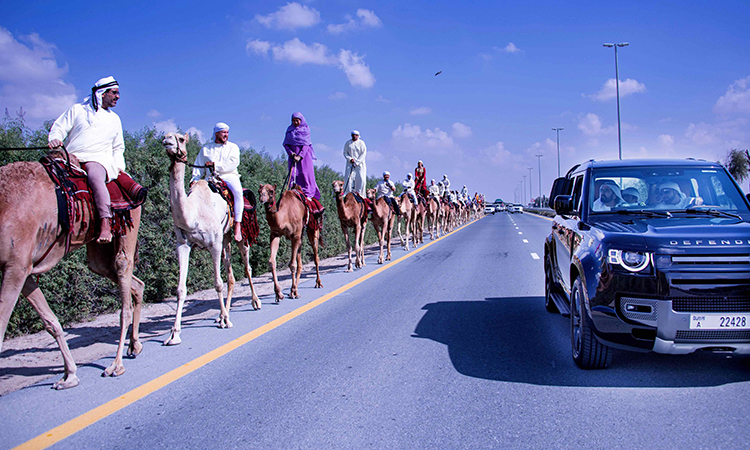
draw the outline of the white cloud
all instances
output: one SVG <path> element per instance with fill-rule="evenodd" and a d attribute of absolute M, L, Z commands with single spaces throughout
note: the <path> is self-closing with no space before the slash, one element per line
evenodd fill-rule
<path fill-rule="evenodd" d="M 255 19 L 268 28 L 272 28 L 293 30 L 299 28 L 304 28 L 313 26 L 320 22 L 321 20 L 319 11 L 306 5 L 302 5 L 296 2 L 290 2 L 275 12 L 267 15 L 256 15 Z"/>
<path fill-rule="evenodd" d="M 342 92 L 336 92 L 328 96 L 329 100 L 338 101 L 338 100 L 342 100 L 347 98 L 347 94 Z"/>
<path fill-rule="evenodd" d="M 408 112 L 412 115 L 424 115 L 429 114 L 432 112 L 431 108 L 427 107 L 420 107 L 418 108 L 413 109 Z"/>
<path fill-rule="evenodd" d="M 722 152 L 731 147 L 744 146 L 748 146 L 748 135 L 747 128 L 748 120 L 743 118 L 711 124 L 703 122 L 696 124 L 690 123 L 686 130 L 685 136 L 690 139 L 696 144 L 700 146 L 719 146 L 726 147 L 726 149 L 721 149 Z"/>
<path fill-rule="evenodd" d="M 312 146 L 318 151 L 325 152 L 329 152 L 334 149 L 333 148 L 325 144 L 321 143 L 316 143 Z"/>
<path fill-rule="evenodd" d="M 486 148 L 481 152 L 488 157 L 490 162 L 494 165 L 499 165 L 504 163 L 511 157 L 511 153 L 506 149 L 504 147 L 504 143 L 501 141 L 496 142 L 498 143 Z"/>
<path fill-rule="evenodd" d="M 265 56 L 267 57 L 269 51 L 271 47 L 271 43 L 267 41 L 263 41 L 259 39 L 252 40 L 248 40 L 246 47 L 246 51 L 248 54 L 253 53 Z"/>
<path fill-rule="evenodd" d="M 514 44 L 515 43 L 510 42 L 503 48 L 496 46 L 493 47 L 493 51 L 496 53 L 480 53 L 478 56 L 487 61 L 491 60 L 495 57 L 497 53 L 515 53 L 523 51 Z"/>
<path fill-rule="evenodd" d="M 157 132 L 164 133 L 164 134 L 169 133 L 174 133 L 179 131 L 178 127 L 175 123 L 173 119 L 168 119 L 168 120 L 157 122 L 153 122 L 153 125 Z"/>
<path fill-rule="evenodd" d="M 587 135 L 595 135 L 600 133 L 602 128 L 600 119 L 597 115 L 592 113 L 588 113 L 588 114 L 580 119 L 579 123 L 577 128 Z"/>
<path fill-rule="evenodd" d="M 332 34 L 339 34 L 351 30 L 367 28 L 376 28 L 382 26 L 382 20 L 372 11 L 364 9 L 358 9 L 356 15 L 360 20 L 358 21 L 348 15 L 345 17 L 347 21 L 340 24 L 329 24 L 327 27 L 327 31 Z"/>
<path fill-rule="evenodd" d="M 270 51 L 275 61 L 287 61 L 298 65 L 311 64 L 336 67 L 344 72 L 351 85 L 366 88 L 372 87 L 376 81 L 368 66 L 364 61 L 364 57 L 343 48 L 338 55 L 333 55 L 325 45 L 318 43 L 306 44 L 296 37 L 280 45 L 259 40 L 248 41 L 246 48 L 248 55 L 256 54 L 265 55 Z"/>
<path fill-rule="evenodd" d="M 511 42 L 506 45 L 506 46 L 503 50 L 504 52 L 509 53 L 516 53 L 522 51 L 517 47 L 516 47 L 514 43 Z"/>
<path fill-rule="evenodd" d="M 457 147 L 451 137 L 444 131 L 439 128 L 421 130 L 420 125 L 412 125 L 406 122 L 403 126 L 399 125 L 391 134 L 398 148 L 406 150 L 424 150 L 425 148 L 439 150 L 457 149 Z"/>
<path fill-rule="evenodd" d="M 390 103 L 390 100 L 384 98 L 381 93 L 381 95 L 377 96 L 379 97 L 375 99 L 375 102 L 384 103 Z"/>
<path fill-rule="evenodd" d="M 714 112 L 719 114 L 742 113 L 750 113 L 750 75 L 749 77 L 735 81 L 728 89 L 726 93 L 718 99 L 714 107 Z"/>
<path fill-rule="evenodd" d="M 204 134 L 202 131 L 195 127 L 189 127 L 186 132 L 191 135 L 197 135 L 198 137 L 198 142 L 202 144 L 202 143 L 206 142 L 206 139 Z"/>
<path fill-rule="evenodd" d="M 260 119 L 261 122 L 266 123 L 270 122 L 272 119 L 271 117 L 264 113 L 262 113 L 259 119 Z"/>
<path fill-rule="evenodd" d="M 54 119 L 76 102 L 75 87 L 61 79 L 68 73 L 68 65 L 59 66 L 54 53 L 56 46 L 43 40 L 36 32 L 16 39 L 7 29 L 0 26 L 0 103 L 13 113 L 23 108 L 28 126 L 35 126 L 45 120 Z"/>
<path fill-rule="evenodd" d="M 367 155 L 367 160 L 373 162 L 378 162 L 384 160 L 384 155 L 380 152 L 372 150 L 368 150 Z"/>
<path fill-rule="evenodd" d="M 154 109 L 147 111 L 146 115 L 151 118 L 157 118 L 161 117 L 162 113 Z"/>
<path fill-rule="evenodd" d="M 658 136 L 657 140 L 661 147 L 666 148 L 670 148 L 674 145 L 674 140 L 673 136 L 665 134 Z"/>
<path fill-rule="evenodd" d="M 452 135 L 457 138 L 464 138 L 472 136 L 472 131 L 470 127 L 461 123 L 457 122 L 452 125 Z"/>
<path fill-rule="evenodd" d="M 606 81 L 601 90 L 595 94 L 588 96 L 591 98 L 598 101 L 607 101 L 616 98 L 617 92 L 616 80 L 613 78 Z M 625 80 L 620 80 L 619 87 L 620 98 L 636 93 L 641 93 L 646 92 L 646 88 L 644 84 L 629 78 Z"/>

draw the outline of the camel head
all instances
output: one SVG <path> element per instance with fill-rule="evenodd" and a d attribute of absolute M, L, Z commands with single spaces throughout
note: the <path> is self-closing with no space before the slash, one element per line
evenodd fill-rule
<path fill-rule="evenodd" d="M 340 180 L 337 180 L 332 182 L 334 196 L 337 196 L 343 193 L 344 182 Z"/>
<path fill-rule="evenodd" d="M 376 190 L 374 189 L 368 189 L 366 190 L 367 198 L 368 198 L 374 201 L 376 200 Z"/>
<path fill-rule="evenodd" d="M 265 184 L 261 184 L 259 188 L 259 200 L 261 204 L 267 203 L 275 199 L 276 185 Z"/>
<path fill-rule="evenodd" d="M 164 137 L 162 143 L 168 155 L 172 160 L 181 161 L 187 161 L 187 144 L 189 141 L 189 134 L 182 135 L 178 133 L 167 133 Z"/>

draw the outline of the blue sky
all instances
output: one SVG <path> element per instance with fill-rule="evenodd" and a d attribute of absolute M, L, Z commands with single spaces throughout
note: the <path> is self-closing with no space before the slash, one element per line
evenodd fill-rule
<path fill-rule="evenodd" d="M 0 107 L 14 111 L 23 106 L 31 127 L 56 117 L 75 101 L 80 101 L 97 79 L 111 74 L 121 83 L 121 99 L 116 108 L 126 129 L 193 130 L 208 136 L 216 121 L 230 124 L 230 140 L 277 156 L 292 112 L 302 111 L 310 124 L 319 165 L 327 164 L 343 172 L 342 148 L 352 128 L 359 130 L 368 147 L 367 173 L 376 175 L 387 169 L 400 180 L 423 159 L 430 179 L 447 174 L 454 185 L 512 200 L 530 166 L 533 196 L 539 195 L 538 153 L 541 157 L 542 191 L 547 192 L 558 171 L 554 127 L 564 127 L 560 134 L 562 172 L 585 159 L 617 159 L 617 120 L 614 93 L 614 51 L 601 45 L 606 42 L 630 42 L 619 51 L 623 157 L 694 157 L 721 160 L 730 148 L 749 148 L 750 92 L 750 1 L 732 1 L 602 2 L 369 2 L 349 1 L 181 2 L 177 5 L 138 1 L 108 7 L 98 2 L 39 2 L 0 4 Z"/>

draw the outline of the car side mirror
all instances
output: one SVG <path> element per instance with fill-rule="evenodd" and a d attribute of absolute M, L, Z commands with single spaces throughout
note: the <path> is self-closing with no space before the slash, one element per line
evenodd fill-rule
<path fill-rule="evenodd" d="M 556 214 L 561 215 L 567 215 L 573 213 L 573 197 L 569 195 L 556 195 L 554 202 L 554 207 Z"/>

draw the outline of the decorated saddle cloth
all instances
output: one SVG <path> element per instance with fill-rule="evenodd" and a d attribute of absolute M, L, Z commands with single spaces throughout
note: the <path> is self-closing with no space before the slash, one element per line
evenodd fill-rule
<path fill-rule="evenodd" d="M 85 170 L 62 156 L 62 153 L 54 152 L 41 158 L 40 162 L 47 172 L 54 184 L 58 202 L 58 221 L 65 233 L 78 236 L 84 233 L 83 240 L 88 241 L 99 234 L 99 220 Z M 107 185 L 110 196 L 113 215 L 111 219 L 112 230 L 115 235 L 124 236 L 134 225 L 129 211 L 141 206 L 146 200 L 148 189 L 138 184 L 128 175 L 121 172 L 116 180 L 110 181 Z"/>
<path fill-rule="evenodd" d="M 322 230 L 322 214 L 325 209 L 317 199 L 313 198 L 307 198 L 302 191 L 300 187 L 295 185 L 290 191 L 294 193 L 301 202 L 305 205 L 306 209 L 305 226 L 313 230 Z"/>
<path fill-rule="evenodd" d="M 365 210 L 364 213 L 365 218 L 370 211 L 373 210 L 373 206 L 372 201 L 368 198 L 366 198 L 362 197 L 360 193 L 355 191 L 352 191 L 353 196 L 358 203 L 364 205 Z"/>
<path fill-rule="evenodd" d="M 254 193 L 249 189 L 243 189 L 243 201 L 244 203 L 241 227 L 243 241 L 249 246 L 256 244 L 259 234 L 259 228 L 257 220 L 256 201 Z M 226 182 L 218 177 L 213 177 L 208 180 L 209 188 L 213 191 L 220 194 L 228 204 L 230 217 L 234 217 L 234 197 Z"/>

